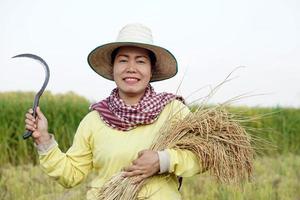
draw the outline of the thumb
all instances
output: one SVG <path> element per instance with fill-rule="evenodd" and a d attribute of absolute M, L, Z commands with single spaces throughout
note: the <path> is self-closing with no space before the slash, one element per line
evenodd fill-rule
<path fill-rule="evenodd" d="M 141 150 L 143 151 L 138 152 L 138 158 L 142 156 L 144 154 L 146 150 Z"/>
<path fill-rule="evenodd" d="M 42 112 L 41 113 L 40 107 L 37 107 L 36 111 L 38 118 L 43 120 L 44 119 L 46 118 Z"/>

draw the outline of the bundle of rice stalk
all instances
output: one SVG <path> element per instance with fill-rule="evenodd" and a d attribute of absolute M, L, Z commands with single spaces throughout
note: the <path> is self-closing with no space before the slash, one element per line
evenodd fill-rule
<path fill-rule="evenodd" d="M 221 182 L 230 183 L 235 183 L 250 178 L 252 173 L 254 151 L 250 143 L 250 138 L 245 129 L 232 114 L 227 112 L 224 105 L 220 105 L 215 107 L 207 108 L 200 107 L 195 112 L 191 112 L 183 119 L 176 120 L 176 123 L 166 123 L 161 129 L 161 134 L 150 149 L 157 151 L 167 149 L 180 149 L 192 151 L 198 157 L 199 163 L 203 171 L 207 171 Z M 124 178 L 121 171 L 105 183 L 99 192 L 99 200 L 131 200 L 136 199 L 139 191 L 147 181 L 147 179 L 137 184 L 132 184 L 136 181 L 134 177 Z"/>

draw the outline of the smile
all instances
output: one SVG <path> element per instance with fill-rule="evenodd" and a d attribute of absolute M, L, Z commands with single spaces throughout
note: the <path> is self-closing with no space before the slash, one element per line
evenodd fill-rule
<path fill-rule="evenodd" d="M 133 77 L 125 77 L 127 78 L 123 78 L 123 79 L 125 82 L 130 84 L 137 83 L 140 79 Z"/>

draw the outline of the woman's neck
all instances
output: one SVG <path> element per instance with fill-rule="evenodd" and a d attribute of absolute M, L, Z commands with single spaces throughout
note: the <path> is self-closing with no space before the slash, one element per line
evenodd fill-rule
<path fill-rule="evenodd" d="M 138 104 L 141 98 L 143 97 L 144 93 L 138 94 L 125 94 L 119 91 L 119 97 L 124 101 L 126 105 L 134 105 Z"/>

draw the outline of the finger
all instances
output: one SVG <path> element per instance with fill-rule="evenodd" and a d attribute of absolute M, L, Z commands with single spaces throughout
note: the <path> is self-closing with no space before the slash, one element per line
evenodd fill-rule
<path fill-rule="evenodd" d="M 126 177 L 124 178 L 128 177 L 132 177 L 140 175 L 144 174 L 143 173 L 143 172 L 139 170 L 135 170 L 137 171 L 128 172 L 124 172 L 123 177 Z"/>
<path fill-rule="evenodd" d="M 25 128 L 26 130 L 33 131 L 33 132 L 36 131 L 36 128 L 30 125 L 26 125 Z"/>
<path fill-rule="evenodd" d="M 40 107 L 37 107 L 36 112 L 39 119 L 45 119 L 45 117 L 41 110 L 40 111 Z"/>
<path fill-rule="evenodd" d="M 39 138 L 41 136 L 40 132 L 36 131 L 33 131 L 32 136 L 34 138 Z"/>
<path fill-rule="evenodd" d="M 146 150 L 141 150 L 143 151 L 138 152 L 138 157 L 140 157 L 144 154 Z"/>
<path fill-rule="evenodd" d="M 28 111 L 28 113 L 33 114 L 33 109 L 31 107 Z"/>
<path fill-rule="evenodd" d="M 133 166 L 134 165 L 138 165 L 139 163 L 139 159 L 136 159 L 132 161 Z"/>
<path fill-rule="evenodd" d="M 27 125 L 28 125 L 32 126 L 36 128 L 36 125 L 34 121 L 33 120 L 25 119 L 26 126 Z"/>
<path fill-rule="evenodd" d="M 125 172 L 130 172 L 135 170 L 139 170 L 139 167 L 135 165 L 130 165 L 132 166 L 126 167 L 124 169 Z"/>
<path fill-rule="evenodd" d="M 143 174 L 143 171 L 141 170 L 137 170 L 129 172 L 124 172 L 123 176 L 126 177 L 131 177 L 141 175 Z"/>
<path fill-rule="evenodd" d="M 142 158 L 139 158 L 131 162 L 134 164 L 131 166 L 134 166 L 133 169 L 145 170 L 147 168 L 147 164 L 146 166 L 143 160 L 140 159 Z"/>
<path fill-rule="evenodd" d="M 35 121 L 34 117 L 31 115 L 33 114 L 27 113 L 25 115 L 26 118 L 31 120 Z"/>
<path fill-rule="evenodd" d="M 145 175 L 142 175 L 138 176 L 134 179 L 133 184 L 138 184 L 142 181 L 147 178 Z"/>

